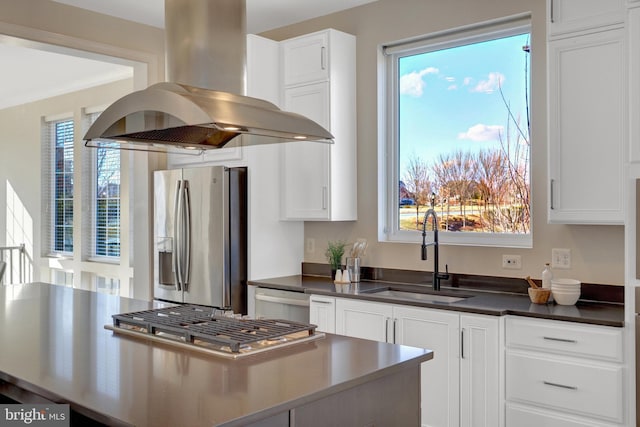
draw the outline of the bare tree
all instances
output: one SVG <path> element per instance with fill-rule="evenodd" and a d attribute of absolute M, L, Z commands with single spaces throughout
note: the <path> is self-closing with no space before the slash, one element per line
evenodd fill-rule
<path fill-rule="evenodd" d="M 500 92 L 509 117 L 505 139 L 501 136 L 500 140 L 503 156 L 506 161 L 506 173 L 509 179 L 508 187 L 512 197 L 508 204 L 510 209 L 501 211 L 510 232 L 529 232 L 531 215 L 530 208 L 530 188 L 529 177 L 530 142 L 529 138 L 530 132 L 529 117 L 526 118 L 527 126 L 522 128 L 520 118 L 514 115 L 500 87 Z M 515 129 L 511 130 L 512 124 Z"/>
<path fill-rule="evenodd" d="M 495 211 L 497 207 L 497 203 L 500 198 L 500 194 L 504 182 L 505 160 L 499 151 L 491 150 L 484 150 L 479 152 L 476 163 L 477 165 L 477 189 L 483 203 L 483 212 L 481 216 L 483 223 L 483 228 L 489 229 L 492 233 L 496 231 L 496 222 Z"/>
<path fill-rule="evenodd" d="M 447 198 L 450 200 L 452 196 L 458 200 L 462 217 L 462 228 L 466 227 L 466 202 L 471 196 L 475 188 L 476 163 L 469 151 L 464 152 L 459 150 L 452 154 L 442 155 L 439 156 L 439 161 L 433 165 L 433 170 L 441 189 L 447 194 Z"/>
<path fill-rule="evenodd" d="M 432 164 L 432 170 L 435 181 L 435 186 L 441 199 L 446 202 L 447 211 L 444 217 L 444 225 L 445 230 L 449 230 L 450 205 L 451 197 L 454 195 L 451 183 L 451 173 L 450 171 L 452 162 L 449 155 L 440 155 L 437 161 Z"/>
<path fill-rule="evenodd" d="M 431 183 L 429 177 L 427 164 L 418 156 L 414 154 L 408 159 L 408 165 L 404 181 L 407 192 L 413 199 L 415 203 L 416 215 L 416 228 L 419 228 L 420 218 L 419 211 L 419 207 L 429 204 L 431 189 Z"/>

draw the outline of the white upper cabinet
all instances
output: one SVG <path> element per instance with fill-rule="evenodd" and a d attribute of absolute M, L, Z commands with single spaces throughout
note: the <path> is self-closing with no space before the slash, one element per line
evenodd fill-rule
<path fill-rule="evenodd" d="M 627 81 L 625 29 L 615 28 L 605 30 L 597 29 L 593 31 L 565 37 L 551 38 L 548 44 L 548 74 L 549 166 L 548 219 L 550 223 L 583 224 L 622 224 L 624 220 L 624 181 L 623 177 L 626 143 Z M 554 8 L 567 4 L 563 11 L 565 20 L 570 19 L 569 12 L 584 2 L 554 0 Z M 585 1 L 585 5 L 619 3 L 609 0 Z M 579 22 L 591 22 L 591 18 L 585 18 Z"/>
<path fill-rule="evenodd" d="M 640 77 L 640 43 L 640 0 L 634 2 L 634 7 L 629 9 L 628 16 L 628 26 L 627 30 L 628 40 L 629 64 L 629 109 L 628 113 L 629 121 L 629 137 L 630 150 L 629 154 L 631 163 L 640 163 Z"/>
<path fill-rule="evenodd" d="M 355 36 L 330 29 L 281 42 L 283 87 L 283 109 L 304 115 L 328 129 L 334 137 L 334 145 L 308 141 L 289 142 L 281 146 L 281 219 L 294 220 L 331 220 L 340 221 L 357 219 L 356 132 Z"/>
<path fill-rule="evenodd" d="M 625 0 L 547 0 L 548 16 L 548 29 L 551 36 L 586 30 L 591 30 L 595 28 L 613 25 L 622 25 L 624 21 L 625 7 Z"/>
<path fill-rule="evenodd" d="M 329 59 L 327 50 L 329 46 L 329 32 L 324 31 L 285 41 L 282 45 L 283 63 L 283 82 L 285 86 L 296 85 L 328 80 L 329 78 Z"/>

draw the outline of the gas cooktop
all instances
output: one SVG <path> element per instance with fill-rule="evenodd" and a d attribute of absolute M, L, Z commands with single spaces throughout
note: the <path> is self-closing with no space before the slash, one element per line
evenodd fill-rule
<path fill-rule="evenodd" d="M 197 305 L 182 305 L 178 306 L 112 315 L 114 325 L 106 325 L 105 328 L 121 334 L 169 343 L 183 348 L 187 348 L 230 358 L 235 358 L 319 338 L 325 335 L 317 332 L 315 325 L 276 319 L 249 319 L 226 315 L 219 310 Z"/>

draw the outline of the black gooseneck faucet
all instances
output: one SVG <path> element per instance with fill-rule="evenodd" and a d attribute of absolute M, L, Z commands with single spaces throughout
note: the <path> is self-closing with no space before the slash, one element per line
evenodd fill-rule
<path fill-rule="evenodd" d="M 422 225 L 422 234 L 421 257 L 422 260 L 427 260 L 427 246 L 434 246 L 434 263 L 432 283 L 433 289 L 435 291 L 440 291 L 440 280 L 442 279 L 446 280 L 449 278 L 448 269 L 448 265 L 445 266 L 446 273 L 439 273 L 439 252 L 438 229 L 438 219 L 434 208 L 435 198 L 435 194 L 432 194 L 431 201 L 431 207 L 425 213 Z M 434 238 L 433 242 L 426 244 L 426 226 L 428 219 L 431 215 L 432 219 L 432 229 L 434 234 Z"/>

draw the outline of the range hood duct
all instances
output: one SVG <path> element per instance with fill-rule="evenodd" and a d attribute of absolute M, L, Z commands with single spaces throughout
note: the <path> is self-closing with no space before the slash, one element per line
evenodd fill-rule
<path fill-rule="evenodd" d="M 96 120 L 85 135 L 85 146 L 167 152 L 174 148 L 199 154 L 204 150 L 225 147 L 235 137 L 242 134 L 262 136 L 237 138 L 241 145 L 249 145 L 298 140 L 307 140 L 332 143 L 333 136 L 317 123 L 300 115 L 283 111 L 270 102 L 245 96 L 246 90 L 246 0 L 165 0 L 166 66 L 167 83 L 159 83 L 121 98 L 106 109 Z"/>

